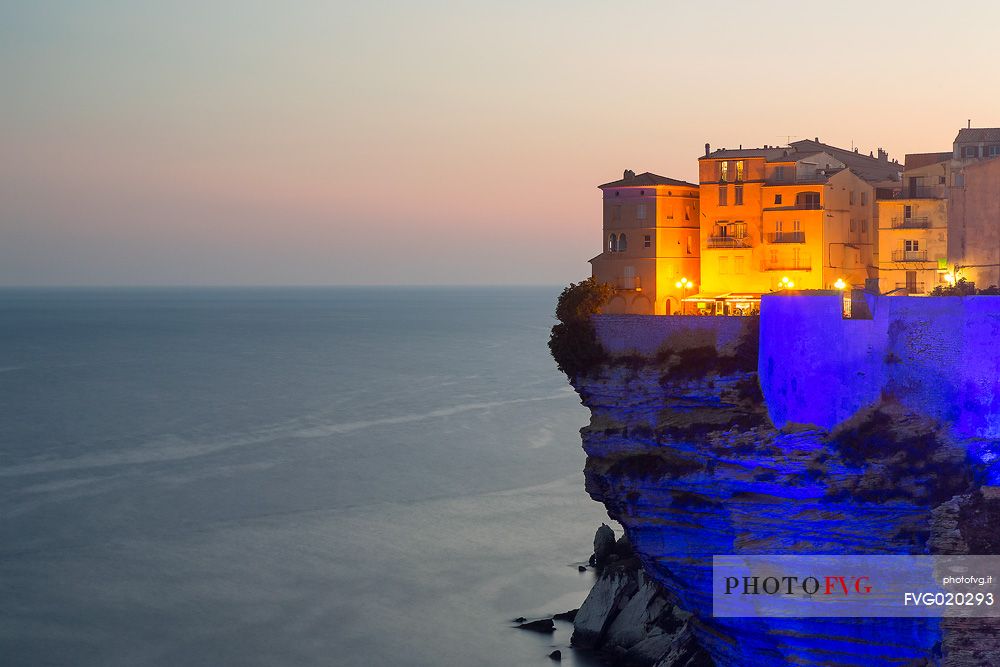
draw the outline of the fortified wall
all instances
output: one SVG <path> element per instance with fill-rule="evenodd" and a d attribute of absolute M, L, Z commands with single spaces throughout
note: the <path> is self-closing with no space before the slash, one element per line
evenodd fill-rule
<path fill-rule="evenodd" d="M 945 297 L 882 297 L 864 294 L 871 318 L 843 318 L 840 295 L 776 294 L 762 297 L 760 317 L 737 317 L 606 315 L 593 318 L 600 343 L 613 356 L 653 356 L 666 349 L 673 351 L 709 346 L 727 355 L 758 326 L 760 331 L 758 377 L 771 421 L 778 429 L 790 423 L 815 425 L 829 431 L 870 405 L 890 399 L 913 411 L 950 424 L 959 438 L 1000 438 L 1000 296 Z"/>
<path fill-rule="evenodd" d="M 769 295 L 762 298 L 758 376 L 772 423 L 780 428 L 789 423 L 813 424 L 828 430 L 878 401 L 892 401 L 911 411 L 948 424 L 957 438 L 1000 438 L 1000 298 L 992 296 L 944 297 L 881 297 L 866 295 L 872 319 L 843 319 L 840 296 L 799 296 Z"/>

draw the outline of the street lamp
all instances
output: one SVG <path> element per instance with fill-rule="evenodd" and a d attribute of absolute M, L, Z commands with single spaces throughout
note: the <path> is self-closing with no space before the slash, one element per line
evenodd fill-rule
<path fill-rule="evenodd" d="M 790 280 L 787 276 L 783 276 L 780 282 L 781 289 L 792 289 L 795 285 L 794 281 Z"/>
<path fill-rule="evenodd" d="M 681 277 L 675 284 L 675 288 L 682 290 L 681 308 L 681 312 L 683 315 L 685 307 L 683 298 L 686 298 L 688 289 L 693 288 L 693 283 L 685 277 Z"/>
<path fill-rule="evenodd" d="M 834 284 L 834 287 L 839 290 L 843 290 L 845 289 L 847 285 L 845 281 L 841 278 L 838 278 Z"/>

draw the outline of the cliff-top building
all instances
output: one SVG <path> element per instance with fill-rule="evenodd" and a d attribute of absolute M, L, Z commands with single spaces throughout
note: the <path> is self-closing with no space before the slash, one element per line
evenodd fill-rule
<path fill-rule="evenodd" d="M 895 198 L 879 201 L 880 218 L 879 245 L 883 250 L 879 259 L 880 290 L 884 293 L 901 294 L 926 294 L 959 278 L 965 278 L 980 287 L 1000 284 L 1000 159 L 1000 128 L 967 128 L 960 130 L 948 152 L 912 154 L 906 156 L 902 188 Z"/>
<path fill-rule="evenodd" d="M 924 294 L 933 290 L 947 276 L 948 238 L 948 193 L 952 180 L 952 152 L 938 153 L 906 154 L 903 176 L 903 186 L 896 198 L 879 201 L 879 288 L 882 293 L 911 294 Z"/>
<path fill-rule="evenodd" d="M 791 285 L 798 289 L 829 289 L 864 286 L 867 279 L 877 277 L 877 196 L 888 196 L 898 187 L 901 167 L 880 150 L 878 158 L 827 145 L 816 140 L 791 142 L 790 146 L 709 150 L 699 160 L 702 253 L 700 293 L 691 297 L 699 310 L 733 314 L 755 308 L 761 295 Z"/>
<path fill-rule="evenodd" d="M 611 314 L 673 314 L 680 311 L 684 296 L 689 295 L 697 288 L 700 270 L 699 255 L 699 206 L 698 185 L 649 173 L 636 174 L 628 169 L 622 179 L 599 186 L 603 194 L 603 252 L 591 260 L 593 276 L 599 281 L 613 285 L 617 293 L 602 311 Z"/>

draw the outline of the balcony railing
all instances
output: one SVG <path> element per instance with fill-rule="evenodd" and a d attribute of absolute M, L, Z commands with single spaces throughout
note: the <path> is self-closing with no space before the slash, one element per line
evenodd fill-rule
<path fill-rule="evenodd" d="M 944 186 L 912 186 L 904 185 L 896 197 L 901 199 L 914 198 L 945 198 Z"/>
<path fill-rule="evenodd" d="M 780 232 L 768 233 L 767 237 L 768 243 L 805 243 L 805 235 L 803 231 L 793 231 L 789 232 Z"/>
<path fill-rule="evenodd" d="M 924 216 L 922 217 L 893 217 L 891 224 L 892 228 L 929 228 L 929 217 Z"/>
<path fill-rule="evenodd" d="M 764 271 L 812 271 L 811 263 L 804 261 L 800 261 L 797 263 L 793 261 L 779 261 L 774 263 L 766 263 L 764 267 Z"/>
<path fill-rule="evenodd" d="M 910 294 L 921 294 L 925 292 L 925 282 L 917 282 L 915 283 L 896 283 L 895 286 L 897 290 L 904 290 Z"/>
<path fill-rule="evenodd" d="M 923 262 L 928 260 L 928 250 L 894 250 L 892 254 L 892 261 L 896 262 L 917 261 Z"/>
<path fill-rule="evenodd" d="M 749 237 L 717 236 L 710 236 L 707 238 L 708 248 L 748 248 L 752 247 Z"/>

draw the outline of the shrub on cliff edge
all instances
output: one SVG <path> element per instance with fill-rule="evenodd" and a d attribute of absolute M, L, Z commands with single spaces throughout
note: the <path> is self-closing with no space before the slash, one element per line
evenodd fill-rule
<path fill-rule="evenodd" d="M 556 317 L 560 322 L 553 326 L 549 342 L 549 349 L 558 366 L 571 380 L 606 360 L 607 356 L 597 339 L 591 316 L 598 313 L 614 294 L 614 288 L 591 277 L 579 283 L 572 283 L 562 291 L 557 302 Z"/>

